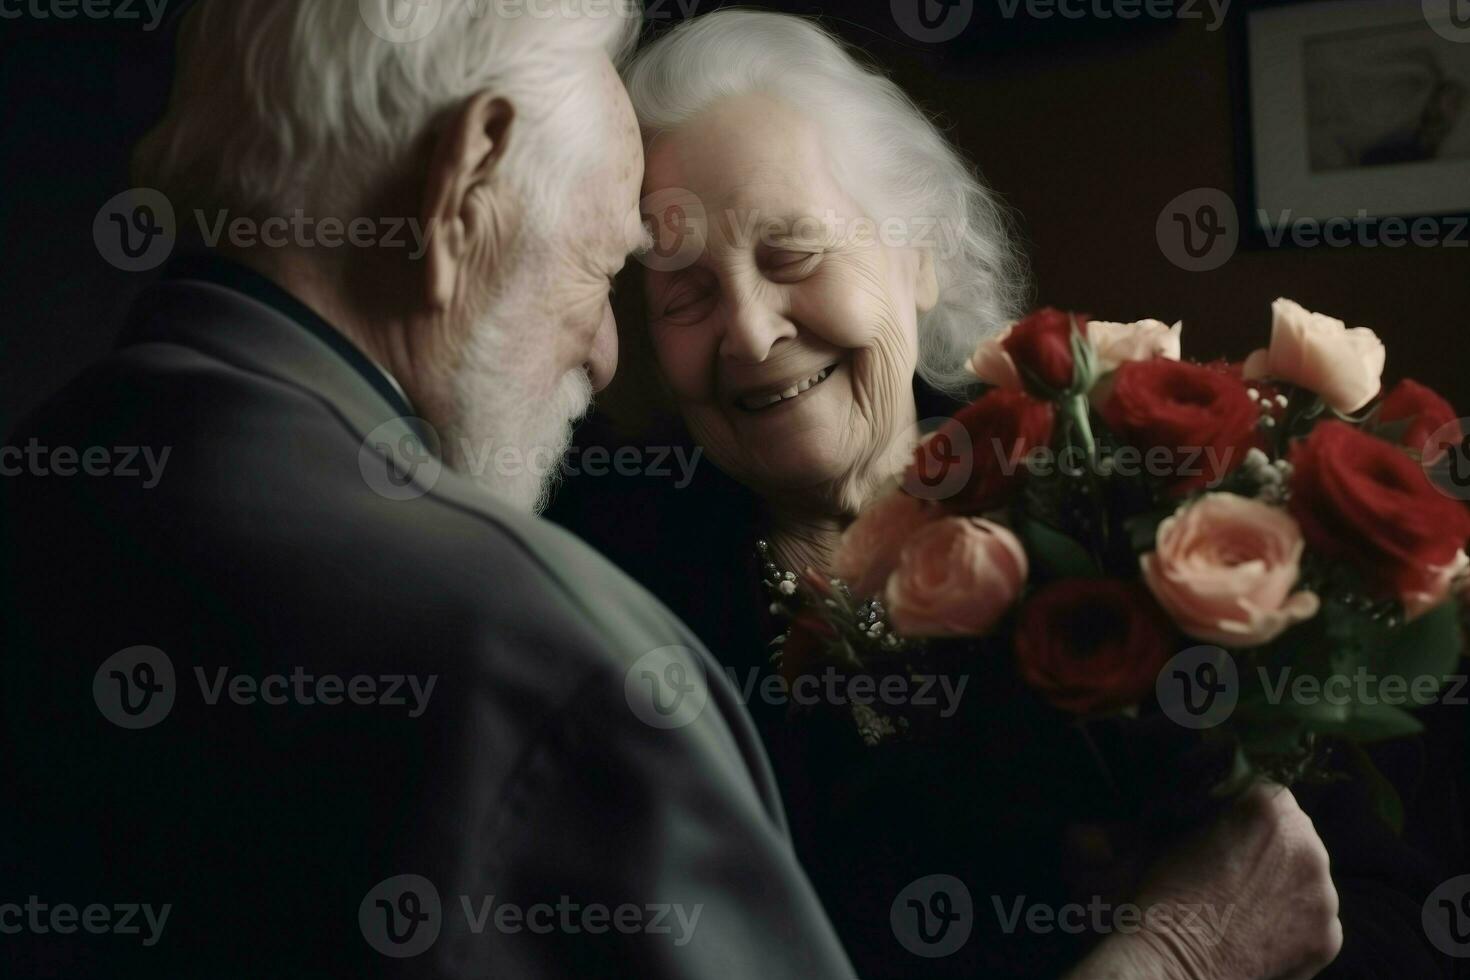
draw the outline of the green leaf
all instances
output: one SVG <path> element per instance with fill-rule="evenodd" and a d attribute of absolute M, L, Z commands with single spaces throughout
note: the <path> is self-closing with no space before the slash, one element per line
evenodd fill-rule
<path fill-rule="evenodd" d="M 1413 678 L 1431 676 L 1440 679 L 1456 671 L 1463 646 L 1463 638 L 1458 617 L 1458 604 L 1452 601 L 1443 604 L 1388 634 L 1382 656 L 1376 660 L 1377 673 L 1403 676 L 1412 683 Z"/>
<path fill-rule="evenodd" d="M 1158 529 L 1162 522 L 1173 515 L 1174 511 L 1159 510 L 1136 515 L 1126 520 L 1123 526 L 1128 535 L 1133 551 L 1140 554 L 1155 550 Z"/>
<path fill-rule="evenodd" d="M 1252 757 L 1291 755 L 1301 750 L 1306 727 L 1300 720 L 1287 716 L 1277 716 L 1264 712 L 1254 714 L 1248 713 L 1236 715 L 1233 725 L 1247 754 Z"/>
<path fill-rule="evenodd" d="M 1347 742 L 1345 746 L 1347 754 L 1368 795 L 1370 803 L 1374 811 L 1396 835 L 1403 835 L 1404 810 L 1401 797 L 1393 783 L 1386 778 L 1363 749 L 1355 743 Z"/>
<path fill-rule="evenodd" d="M 1101 578 L 1101 571 L 1085 547 L 1073 538 L 1050 526 L 1033 520 L 1022 520 L 1018 528 L 1018 534 L 1024 546 L 1033 571 L 1043 579 L 1078 578 Z"/>
<path fill-rule="evenodd" d="M 1358 704 L 1352 706 L 1348 718 L 1339 722 L 1313 722 L 1308 724 L 1312 730 L 1322 735 L 1335 735 L 1361 742 L 1372 742 L 1418 734 L 1423 731 L 1423 726 L 1412 714 L 1399 707 L 1383 704 Z"/>
<path fill-rule="evenodd" d="M 1402 445 L 1405 437 L 1413 424 L 1417 419 L 1417 415 L 1387 423 L 1374 422 L 1370 424 L 1369 430 L 1371 434 L 1396 445 Z"/>

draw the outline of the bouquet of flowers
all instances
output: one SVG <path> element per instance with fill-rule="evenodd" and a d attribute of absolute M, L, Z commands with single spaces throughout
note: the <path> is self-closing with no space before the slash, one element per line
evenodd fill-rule
<path fill-rule="evenodd" d="M 1381 395 L 1385 349 L 1376 334 L 1277 300 L 1269 345 L 1240 364 L 1181 360 L 1181 325 L 1112 323 L 1043 308 L 982 345 L 969 364 L 985 391 L 921 442 L 900 485 L 865 510 L 843 536 L 830 577 L 765 570 L 777 607 L 793 620 L 777 655 L 787 683 L 813 671 L 833 669 L 880 679 L 998 662 L 1049 711 L 1085 725 L 1104 719 L 1205 741 L 1229 760 L 1211 784 L 1216 798 L 1262 774 L 1288 782 L 1314 775 L 1326 745 L 1338 745 L 1371 769 L 1357 743 L 1416 733 L 1421 727 L 1409 709 L 1436 700 L 1462 652 L 1459 594 L 1465 585 L 1470 514 L 1455 479 L 1470 442 L 1452 408 L 1434 392 L 1408 379 Z M 944 725 L 911 707 L 865 708 L 858 726 L 869 744 Z"/>

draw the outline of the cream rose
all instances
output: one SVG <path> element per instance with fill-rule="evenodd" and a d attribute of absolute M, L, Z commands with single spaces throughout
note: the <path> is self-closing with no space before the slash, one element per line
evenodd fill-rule
<path fill-rule="evenodd" d="M 1177 361 L 1182 357 L 1182 323 L 1176 323 L 1171 327 L 1158 320 L 1147 319 L 1132 323 L 1118 323 L 1093 320 L 1088 323 L 1087 335 L 1096 355 L 1097 373 L 1101 375 L 1114 371 L 1125 362 L 1144 360 L 1160 357 Z"/>
<path fill-rule="evenodd" d="M 967 363 L 967 369 L 982 382 L 1007 390 L 1019 390 L 1023 388 L 1022 379 L 1013 359 L 1002 345 L 1009 337 L 1014 327 L 1008 326 L 1002 332 L 981 342 L 975 353 Z"/>
<path fill-rule="evenodd" d="M 881 594 L 890 575 L 897 566 L 901 549 L 920 528 L 942 515 L 937 506 L 898 489 L 865 509 L 841 537 L 832 565 L 833 575 L 847 583 L 855 595 L 866 598 Z"/>
<path fill-rule="evenodd" d="M 986 520 L 971 518 L 947 518 L 926 526 L 903 548 L 898 567 L 888 581 L 885 598 L 890 623 L 898 633 L 911 637 L 982 636 L 991 631 L 1018 598 L 1028 573 L 1027 557 L 1019 541 L 1007 528 Z"/>
<path fill-rule="evenodd" d="M 1380 392 L 1387 351 L 1375 333 L 1367 328 L 1347 328 L 1343 321 L 1308 311 L 1289 299 L 1278 299 L 1273 304 L 1272 340 L 1268 349 L 1255 351 L 1244 364 L 1244 376 L 1248 379 L 1270 378 L 1295 384 L 1319 395 L 1330 407 L 1341 413 L 1350 413 L 1362 408 Z"/>
<path fill-rule="evenodd" d="M 1226 493 L 1207 494 L 1161 523 L 1156 536 L 1156 550 L 1141 557 L 1143 579 L 1159 603 L 1188 635 L 1227 647 L 1247 647 L 1269 642 L 1293 624 L 1315 616 L 1321 603 L 1312 591 L 1293 591 L 1299 578 L 1304 541 L 1296 520 L 1283 510 L 1253 499 Z"/>

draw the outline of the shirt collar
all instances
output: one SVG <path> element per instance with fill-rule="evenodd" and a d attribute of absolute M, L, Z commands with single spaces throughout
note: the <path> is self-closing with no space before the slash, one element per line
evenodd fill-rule
<path fill-rule="evenodd" d="M 315 311 L 271 279 L 241 264 L 214 253 L 198 253 L 178 257 L 169 264 L 165 274 L 167 278 L 201 280 L 234 290 L 271 307 L 319 339 L 345 360 L 405 418 L 416 418 L 411 401 L 397 379 Z"/>

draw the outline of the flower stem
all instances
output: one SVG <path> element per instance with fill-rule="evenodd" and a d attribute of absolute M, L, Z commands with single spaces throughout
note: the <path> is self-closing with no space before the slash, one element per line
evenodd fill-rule
<path fill-rule="evenodd" d="M 1088 398 L 1084 393 L 1073 396 L 1063 403 L 1062 408 L 1069 421 L 1071 428 L 1077 435 L 1090 463 L 1096 462 L 1096 443 L 1090 423 Z"/>

